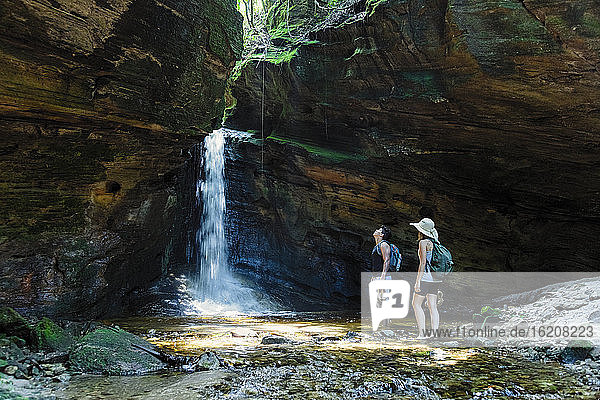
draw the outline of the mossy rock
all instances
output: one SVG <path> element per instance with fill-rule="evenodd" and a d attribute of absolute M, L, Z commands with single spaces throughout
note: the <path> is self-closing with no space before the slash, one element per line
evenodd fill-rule
<path fill-rule="evenodd" d="M 70 350 L 70 368 L 75 371 L 95 374 L 114 375 L 126 375 L 143 374 L 157 371 L 165 368 L 165 364 L 146 352 L 133 346 L 136 345 L 157 351 L 154 345 L 134 335 L 120 329 L 106 328 L 99 328 L 81 338 Z"/>
<path fill-rule="evenodd" d="M 43 319 L 38 322 L 34 328 L 34 332 L 37 339 L 37 347 L 41 349 L 53 351 L 66 351 L 74 342 L 73 338 L 68 334 L 64 330 L 49 319 L 44 317 Z"/>
<path fill-rule="evenodd" d="M 35 342 L 32 327 L 20 314 L 10 307 L 0 306 L 0 333 L 9 336 L 15 336 L 24 340 L 26 343 L 31 344 Z"/>

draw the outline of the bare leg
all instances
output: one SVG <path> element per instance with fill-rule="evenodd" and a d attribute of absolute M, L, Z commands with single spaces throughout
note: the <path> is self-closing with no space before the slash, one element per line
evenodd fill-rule
<path fill-rule="evenodd" d="M 422 296 L 415 293 L 413 297 L 412 304 L 414 310 L 418 328 L 418 338 L 424 337 L 425 323 L 425 316 L 424 312 L 422 308 L 422 304 L 426 296 Z"/>
<path fill-rule="evenodd" d="M 437 308 L 437 295 L 435 294 L 427 294 L 427 299 L 430 316 L 431 318 L 431 322 L 432 330 L 437 330 L 439 327 L 439 314 Z"/>

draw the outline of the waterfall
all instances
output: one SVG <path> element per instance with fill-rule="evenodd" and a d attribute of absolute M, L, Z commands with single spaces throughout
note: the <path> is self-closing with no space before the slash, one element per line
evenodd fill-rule
<path fill-rule="evenodd" d="M 222 131 L 216 130 L 204 139 L 204 180 L 198 179 L 196 186 L 197 205 L 202 204 L 203 208 L 201 225 L 196 233 L 196 241 L 198 245 L 196 251 L 196 263 L 197 269 L 195 279 L 195 288 L 201 301 L 211 299 L 215 301 L 222 301 L 225 294 L 225 282 L 230 279 L 227 263 L 227 248 L 225 239 L 224 220 L 226 210 L 224 168 L 225 164 L 224 155 L 225 138 Z"/>
<path fill-rule="evenodd" d="M 204 139 L 203 158 L 198 157 L 196 162 L 201 164 L 196 166 L 196 207 L 202 206 L 202 217 L 195 233 L 195 241 L 187 244 L 188 263 L 193 270 L 190 288 L 192 300 L 188 311 L 192 314 L 205 314 L 261 312 L 271 308 L 267 299 L 258 299 L 256 291 L 251 288 L 248 283 L 242 282 L 233 274 L 228 263 L 227 239 L 225 226 L 226 222 L 226 195 L 225 158 L 226 134 L 231 131 L 220 129 L 214 131 Z"/>

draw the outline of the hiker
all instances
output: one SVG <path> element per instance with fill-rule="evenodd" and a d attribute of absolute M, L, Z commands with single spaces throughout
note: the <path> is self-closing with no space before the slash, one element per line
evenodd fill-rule
<path fill-rule="evenodd" d="M 438 242 L 438 233 L 432 220 L 428 218 L 424 218 L 417 223 L 411 223 L 418 231 L 418 245 L 419 265 L 412 303 L 418 327 L 418 338 L 424 338 L 425 320 L 425 314 L 422 308 L 422 303 L 426 298 L 431 319 L 431 329 L 434 331 L 439 328 L 439 314 L 437 309 L 438 291 L 441 281 L 434 280 L 431 271 L 431 262 L 433 250 L 433 244 L 431 238 Z"/>
<path fill-rule="evenodd" d="M 391 235 L 391 230 L 384 225 L 383 225 L 372 233 L 375 241 L 375 245 L 372 251 L 372 272 L 377 272 L 381 270 L 382 272 L 380 279 L 386 279 L 386 273 L 389 271 L 391 255 L 391 249 L 389 244 L 387 241 Z M 388 278 L 392 279 L 389 275 Z"/>

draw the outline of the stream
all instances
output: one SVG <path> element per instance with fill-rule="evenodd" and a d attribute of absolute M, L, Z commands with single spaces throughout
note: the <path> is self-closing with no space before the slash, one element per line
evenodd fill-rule
<path fill-rule="evenodd" d="M 383 341 L 380 337 L 359 333 L 360 319 L 358 315 L 329 313 L 280 313 L 270 315 L 201 318 L 197 317 L 141 318 L 114 320 L 109 322 L 144 337 L 164 350 L 183 355 L 198 355 L 208 350 L 214 351 L 227 365 L 221 369 L 193 373 L 171 372 L 142 376 L 104 376 L 76 375 L 66 384 L 58 384 L 50 390 L 53 396 L 66 399 L 315 399 L 581 399 L 597 399 L 598 395 L 558 363 L 539 363 L 525 360 L 517 353 L 499 349 L 469 348 L 437 348 L 424 343 L 405 341 Z M 262 344 L 263 338 L 278 335 L 290 340 L 287 344 Z M 406 320 L 404 329 L 412 329 L 414 321 Z"/>

